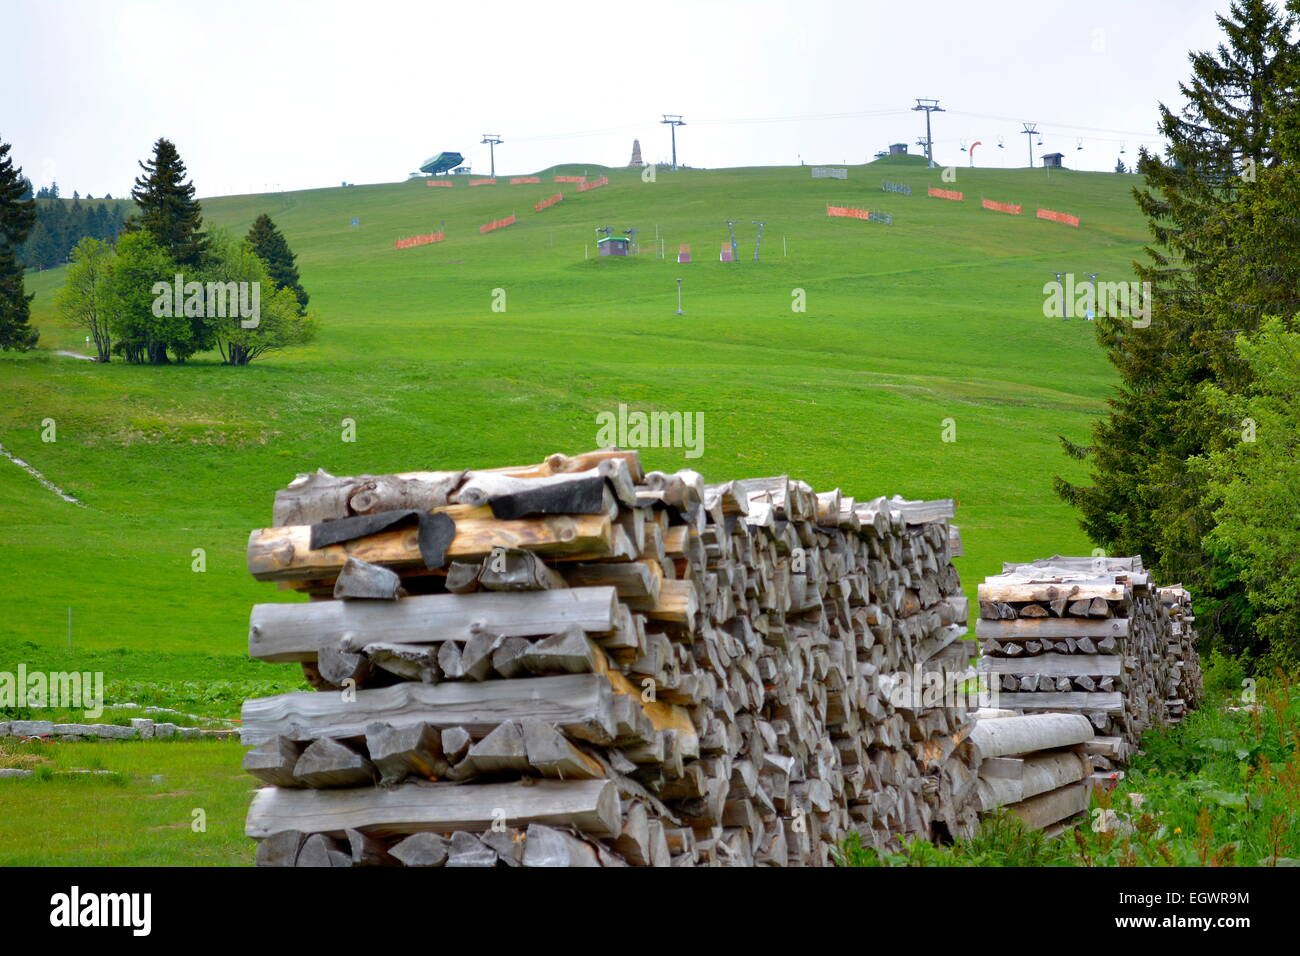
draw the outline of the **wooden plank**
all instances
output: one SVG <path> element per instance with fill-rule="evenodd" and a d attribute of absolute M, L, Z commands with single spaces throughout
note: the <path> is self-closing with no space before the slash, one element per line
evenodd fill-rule
<path fill-rule="evenodd" d="M 1000 806 L 1010 805 L 1090 777 L 1091 769 L 1080 755 L 1072 752 L 1035 753 L 1024 758 L 1022 775 L 1018 779 L 983 777 L 978 784 L 982 810 L 988 811 Z"/>
<path fill-rule="evenodd" d="M 978 721 L 970 733 L 970 740 L 981 758 L 1007 756 L 1072 745 L 1088 740 L 1093 736 L 1093 729 L 1086 717 L 1073 714 L 1047 714 L 999 718 Z M 1000 695 L 999 703 L 1003 706 L 1012 706 L 1005 700 L 1010 697 L 1018 698 L 1060 696 L 1055 694 L 1004 694 Z"/>
<path fill-rule="evenodd" d="M 424 568 L 418 544 L 418 529 L 415 524 L 312 550 L 310 525 L 257 529 L 250 534 L 247 555 L 248 570 L 256 579 L 282 581 L 336 578 L 350 556 L 388 568 Z M 447 561 L 480 561 L 496 548 L 517 548 L 548 556 L 582 556 L 595 558 L 609 553 L 613 544 L 612 525 L 609 515 L 561 515 L 513 520 L 496 520 L 488 507 L 450 506 L 433 510 L 451 516 L 455 522 L 455 535 L 446 552 Z"/>
<path fill-rule="evenodd" d="M 615 837 L 621 830 L 618 794 L 614 784 L 609 780 L 567 781 L 543 780 L 468 785 L 414 781 L 392 788 L 355 788 L 335 790 L 292 790 L 266 787 L 256 793 L 246 820 L 245 835 L 259 840 L 284 829 L 343 837 L 349 828 L 380 837 L 426 832 L 485 831 L 493 825 L 495 810 L 504 815 L 508 825 L 518 827 L 533 823 L 573 827 L 596 836 Z"/>
<path fill-rule="evenodd" d="M 268 661 L 314 661 L 320 647 L 337 645 L 346 633 L 355 647 L 371 643 L 427 643 L 466 638 L 468 629 L 478 621 L 497 635 L 526 637 L 548 636 L 575 624 L 588 633 L 606 633 L 615 629 L 621 619 L 614 587 L 595 587 L 526 592 L 484 592 L 414 596 L 391 602 L 326 601 L 254 605 L 250 620 L 249 655 Z"/>
<path fill-rule="evenodd" d="M 550 723 L 575 738 L 607 745 L 615 733 L 611 717 L 612 689 L 609 680 L 595 673 L 551 677 L 498 680 L 471 683 L 453 682 L 430 685 L 406 681 L 386 688 L 355 691 L 355 700 L 347 700 L 338 692 L 296 692 L 245 701 L 242 710 L 241 738 L 245 744 L 258 744 L 277 736 L 302 741 L 323 737 L 344 738 L 364 736 L 369 725 L 376 722 L 399 728 L 424 722 L 440 729 L 462 726 L 478 740 L 504 721 L 533 718 Z"/>
<path fill-rule="evenodd" d="M 1050 653 L 1032 657 L 997 658 L 984 656 L 977 662 L 977 670 L 995 674 L 1035 674 L 1051 676 L 1120 676 L 1123 672 L 1123 658 L 1117 655 L 1074 654 L 1067 655 Z"/>
<path fill-rule="evenodd" d="M 1091 789 L 1087 780 L 1079 783 L 1073 783 L 1059 789 L 1038 795 L 1022 802 L 1008 807 L 1008 811 L 1017 816 L 1028 829 L 1042 829 L 1088 808 Z"/>
<path fill-rule="evenodd" d="M 1110 602 L 1130 600 L 1133 594 L 1127 585 L 1104 581 L 1073 582 L 1005 581 L 993 579 L 978 585 L 978 599 L 982 602 L 1049 602 L 1063 597 L 1072 601 L 1097 598 Z"/>
<path fill-rule="evenodd" d="M 1121 713 L 1124 709 L 1123 693 L 1115 692 L 1107 693 L 1061 692 L 1009 693 L 1003 692 L 998 695 L 997 700 L 1000 707 L 1015 709 L 1046 711 L 1064 710 L 1097 711 L 1113 714 Z"/>
<path fill-rule="evenodd" d="M 1108 636 L 1118 638 L 1127 638 L 1130 632 L 1129 618 L 1092 619 L 1078 618 L 1048 618 L 1044 619 L 977 620 L 976 633 L 979 638 L 1020 641 L 1048 638 L 1086 637 L 1100 640 Z"/>

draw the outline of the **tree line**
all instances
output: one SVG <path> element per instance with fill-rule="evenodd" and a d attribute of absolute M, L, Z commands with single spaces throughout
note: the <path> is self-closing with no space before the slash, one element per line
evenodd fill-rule
<path fill-rule="evenodd" d="M 317 329 L 291 248 L 272 220 L 262 213 L 242 240 L 204 226 L 201 207 L 174 143 L 159 138 L 132 191 L 136 212 L 124 220 L 110 213 L 106 227 L 97 206 L 81 205 L 79 195 L 68 205 L 56 198 L 41 202 L 32 196 L 30 183 L 9 157 L 10 146 L 0 141 L 0 348 L 24 351 L 36 346 L 40 332 L 30 326 L 30 296 L 23 289 L 23 256 L 30 253 L 36 265 L 71 263 L 64 286 L 55 296 L 61 315 L 86 331 L 100 363 L 117 356 L 132 364 L 183 363 L 199 352 L 217 351 L 225 364 L 245 365 L 267 352 L 311 341 Z M 57 197 L 57 184 L 45 192 Z"/>
<path fill-rule="evenodd" d="M 82 238 L 90 237 L 113 244 L 124 228 L 129 207 L 128 202 L 107 200 L 93 201 L 74 198 L 71 202 L 56 198 L 42 199 L 38 191 L 36 205 L 36 219 L 30 235 L 19 251 L 18 260 L 24 268 L 46 269 L 64 265 L 70 260 L 73 248 Z"/>
<path fill-rule="evenodd" d="M 1198 630 L 1225 652 L 1285 666 L 1300 658 L 1300 288 L 1300 47 L 1292 40 L 1300 26 L 1300 2 L 1292 0 L 1280 9 L 1262 0 L 1237 0 L 1217 19 L 1224 38 L 1215 51 L 1190 53 L 1191 78 L 1179 86 L 1186 105 L 1176 110 L 1160 105 L 1160 129 L 1168 143 L 1163 156 L 1141 150 L 1136 170 L 1145 181 L 1132 192 L 1152 234 L 1144 262 L 1135 263 L 1137 278 L 1150 284 L 1152 308 L 1150 324 L 1103 316 L 1097 323 L 1098 340 L 1121 379 L 1105 413 L 1086 444 L 1061 437 L 1066 453 L 1091 463 L 1091 485 L 1055 479 L 1057 494 L 1078 509 L 1083 530 L 1110 554 L 1141 554 L 1154 579 L 1183 582 L 1194 595 Z"/>

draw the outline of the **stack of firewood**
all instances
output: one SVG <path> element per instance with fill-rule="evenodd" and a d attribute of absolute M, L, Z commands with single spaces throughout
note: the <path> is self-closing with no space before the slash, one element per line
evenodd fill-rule
<path fill-rule="evenodd" d="M 978 668 L 1000 686 L 999 706 L 1024 711 L 1067 711 L 1086 715 L 1100 736 L 1094 762 L 1100 770 L 1126 760 L 1144 729 L 1179 718 L 1199 698 L 1200 676 L 1189 597 L 1182 587 L 1153 588 L 1139 558 L 1068 558 L 1056 557 L 1027 564 L 1004 564 L 1004 574 L 988 578 L 979 588 L 980 616 L 976 627 L 983 654 Z"/>
<path fill-rule="evenodd" d="M 312 602 L 257 605 L 251 617 L 250 654 L 266 661 L 300 661 L 315 690 L 247 701 L 242 714 L 247 770 L 263 780 L 246 822 L 267 865 L 826 865 L 850 831 L 882 850 L 906 839 L 972 835 L 979 807 L 969 713 L 959 693 L 933 700 L 919 686 L 968 666 L 967 608 L 951 558 L 951 503 L 878 498 L 864 503 L 784 476 L 707 485 L 694 471 L 644 473 L 636 452 L 605 450 L 525 467 L 339 478 L 318 471 L 277 492 L 273 527 L 252 532 L 247 561 L 254 577 L 311 595 Z"/>
<path fill-rule="evenodd" d="M 1159 602 L 1169 620 L 1166 650 L 1167 661 L 1170 668 L 1166 691 L 1167 721 L 1179 723 L 1187 711 L 1196 707 L 1203 697 L 1203 681 L 1196 643 L 1197 635 L 1193 625 L 1195 620 L 1189 593 L 1180 585 L 1158 588 Z"/>
<path fill-rule="evenodd" d="M 988 812 L 1003 808 L 1018 819 L 1028 829 L 1042 829 L 1053 835 L 1088 807 L 1096 776 L 1090 758 L 1096 751 L 1093 728 L 1089 720 L 1080 714 L 1046 713 L 1019 715 L 1008 709 L 977 710 L 976 723 L 970 738 L 980 760 L 978 787 L 981 811 Z"/>

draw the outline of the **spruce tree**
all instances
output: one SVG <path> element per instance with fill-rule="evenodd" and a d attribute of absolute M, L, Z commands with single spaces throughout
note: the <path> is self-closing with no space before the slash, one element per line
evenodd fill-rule
<path fill-rule="evenodd" d="M 35 223 L 35 202 L 21 197 L 30 191 L 30 185 L 22 176 L 21 168 L 16 168 L 9 157 L 10 145 L 0 140 L 0 349 L 25 351 L 35 346 L 39 336 L 38 331 L 30 326 L 30 302 L 33 296 L 25 294 L 22 267 L 18 260 L 18 251 Z"/>
<path fill-rule="evenodd" d="M 257 218 L 246 237 L 256 254 L 266 264 L 267 270 L 277 290 L 289 288 L 298 300 L 299 315 L 305 314 L 309 296 L 302 287 L 296 264 L 296 257 L 282 234 L 267 214 L 263 213 Z"/>
<path fill-rule="evenodd" d="M 128 223 L 128 230 L 144 229 L 149 232 L 178 265 L 184 267 L 199 267 L 206 247 L 206 237 L 202 228 L 201 205 L 195 198 L 195 187 L 186 180 L 186 169 L 173 143 L 163 137 L 154 144 L 154 154 L 151 160 L 139 163 L 145 174 L 136 179 L 131 195 L 140 210 Z"/>
<path fill-rule="evenodd" d="M 1198 623 L 1231 650 L 1242 650 L 1251 642 L 1249 609 L 1240 585 L 1218 555 L 1202 543 L 1214 525 L 1203 482 L 1188 463 L 1223 440 L 1224 424 L 1201 399 L 1205 384 L 1236 379 L 1242 373 L 1232 345 L 1235 333 L 1256 328 L 1264 289 L 1236 280 L 1226 297 L 1224 280 L 1236 269 L 1241 277 L 1263 273 L 1243 266 L 1230 223 L 1242 213 L 1242 190 L 1280 162 L 1279 121 L 1297 108 L 1296 87 L 1285 82 L 1294 69 L 1298 51 L 1288 38 L 1299 19 L 1292 11 L 1280 13 L 1263 0 L 1238 0 L 1218 20 L 1225 36 L 1216 51 L 1191 53 L 1191 80 L 1179 86 L 1187 104 L 1179 115 L 1160 104 L 1160 129 L 1170 144 L 1164 158 L 1142 151 L 1136 169 L 1146 183 L 1133 191 L 1154 240 L 1136 269 L 1139 281 L 1149 284 L 1150 321 L 1099 315 L 1096 335 L 1121 379 L 1106 416 L 1094 426 L 1091 448 L 1064 442 L 1068 454 L 1091 460 L 1093 485 L 1078 486 L 1057 478 L 1056 492 L 1079 509 L 1083 530 L 1112 554 L 1140 554 L 1158 579 L 1183 582 L 1198 596 Z M 1292 311 L 1298 304 L 1294 292 L 1271 305 Z"/>

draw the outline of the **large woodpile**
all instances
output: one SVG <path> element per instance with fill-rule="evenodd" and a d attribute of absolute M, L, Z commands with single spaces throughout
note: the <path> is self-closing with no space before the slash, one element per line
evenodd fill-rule
<path fill-rule="evenodd" d="M 1086 715 L 1102 740 L 1093 763 L 1101 770 L 1126 760 L 1144 729 L 1179 720 L 1201 697 L 1201 676 L 1189 594 L 1179 586 L 1164 588 L 1152 586 L 1139 558 L 1064 558 L 1060 556 L 1027 564 L 1004 564 L 1004 574 L 987 578 L 979 587 L 980 617 L 976 627 L 983 654 L 978 668 L 1000 684 L 999 706 L 1024 711 L 1067 711 Z"/>
<path fill-rule="evenodd" d="M 959 701 L 922 699 L 910 681 L 967 665 L 966 604 L 951 558 L 951 502 L 861 501 L 783 476 L 706 485 L 696 472 L 644 473 L 637 453 L 607 450 L 515 468 L 352 477 L 304 476 L 276 495 L 274 527 L 252 532 L 247 559 L 253 576 L 312 595 L 311 603 L 258 604 L 251 613 L 250 654 L 266 661 L 300 661 L 316 690 L 247 701 L 242 713 L 247 770 L 263 780 L 246 820 L 263 865 L 827 865 L 842 838 L 856 831 L 870 847 L 896 847 L 902 839 L 969 836 L 977 824 L 978 800 L 968 709 Z"/>

